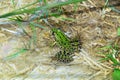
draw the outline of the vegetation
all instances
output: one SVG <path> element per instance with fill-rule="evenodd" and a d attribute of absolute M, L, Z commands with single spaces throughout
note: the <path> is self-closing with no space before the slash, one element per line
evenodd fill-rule
<path fill-rule="evenodd" d="M 113 80 L 119 80 L 120 78 L 120 69 L 116 67 L 119 67 L 120 65 L 119 56 L 120 58 L 120 47 L 119 43 L 120 39 L 120 28 L 118 28 L 117 36 L 114 41 L 114 42 L 111 43 L 107 46 L 101 48 L 104 52 L 103 51 L 103 55 L 105 55 L 105 58 L 100 59 L 103 61 L 108 61 L 112 62 L 113 66 L 114 66 L 114 70 L 112 74 Z"/>
<path fill-rule="evenodd" d="M 69 0 L 64 2 L 54 3 L 48 3 L 47 0 L 38 0 L 21 8 L 15 10 L 11 12 L 1 15 L 0 14 L 0 18 L 6 18 L 11 21 L 16 22 L 18 26 L 22 29 L 24 34 L 28 36 L 29 38 L 27 46 L 25 44 L 24 48 L 22 48 L 18 49 L 18 52 L 12 54 L 4 58 L 4 60 L 8 60 L 13 59 L 26 52 L 32 49 L 31 46 L 37 44 L 37 28 L 46 29 L 46 27 L 41 24 L 37 23 L 41 20 L 43 20 L 50 28 L 52 33 L 51 34 L 53 33 L 54 38 L 57 45 L 60 49 L 52 58 L 53 60 L 57 60 L 57 61 L 65 63 L 69 63 L 73 61 L 74 59 L 73 60 L 74 53 L 78 47 L 81 48 L 81 40 L 79 39 L 75 40 L 75 41 L 71 39 L 61 30 L 57 28 L 50 25 L 49 26 L 48 19 L 50 17 L 60 17 L 65 12 L 62 9 L 62 7 L 66 5 L 73 4 L 76 6 L 74 8 L 76 11 L 77 7 L 76 3 L 82 2 L 88 0 Z M 120 68 L 119 70 L 120 62 L 120 58 L 119 60 L 120 54 L 120 28 L 118 28 L 117 35 L 113 42 L 109 43 L 110 44 L 101 48 L 102 54 L 105 57 L 101 59 L 101 61 L 110 62 L 111 62 L 113 69 L 112 76 L 113 80 L 120 80 Z M 120 11 L 113 6 L 114 5 L 108 5 L 110 4 L 109 2 L 111 1 L 107 0 L 105 2 L 105 6 L 103 8 L 111 7 L 109 8 L 112 8 L 110 9 L 118 13 L 120 13 Z M 22 23 L 28 23 L 30 28 L 31 28 L 32 34 L 33 35 L 28 34 L 24 27 L 23 28 Z M 74 19 L 70 18 L 62 18 L 62 20 L 74 21 Z M 37 6 L 35 5 L 39 3 L 43 3 L 42 4 L 41 6 Z M 14 0 L 12 0 L 12 4 L 15 5 L 15 4 Z M 56 9 L 56 10 L 52 12 L 52 9 Z M 26 15 L 28 16 L 26 19 Z M 73 45 L 74 44 L 76 45 Z"/>

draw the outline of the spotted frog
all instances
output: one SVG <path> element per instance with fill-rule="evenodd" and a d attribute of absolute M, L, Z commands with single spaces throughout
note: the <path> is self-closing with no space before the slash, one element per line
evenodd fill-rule
<path fill-rule="evenodd" d="M 73 61 L 73 56 L 76 49 L 76 47 L 77 49 L 79 44 L 80 46 L 78 39 L 77 41 L 73 40 L 72 40 L 67 36 L 59 29 L 55 28 L 52 28 L 51 30 L 56 42 L 57 42 L 57 43 L 61 50 L 58 52 L 56 54 L 53 58 L 55 60 L 60 61 L 58 62 L 68 63 L 72 61 Z"/>

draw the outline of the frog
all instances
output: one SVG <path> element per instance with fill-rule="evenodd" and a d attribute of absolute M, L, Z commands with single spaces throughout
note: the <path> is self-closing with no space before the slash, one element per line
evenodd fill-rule
<path fill-rule="evenodd" d="M 73 61 L 73 57 L 74 53 L 78 47 L 79 44 L 80 46 L 80 43 L 77 39 L 73 40 L 75 39 L 70 39 L 67 35 L 63 34 L 65 33 L 59 29 L 58 29 L 54 27 L 54 28 L 51 29 L 52 33 L 52 35 L 53 35 L 55 40 L 57 44 L 60 48 L 61 50 L 60 51 L 56 53 L 54 57 L 51 58 L 60 62 L 67 63 L 69 63 Z"/>
<path fill-rule="evenodd" d="M 65 50 L 73 51 L 79 46 L 80 49 L 81 47 L 81 41 L 80 41 L 77 39 L 70 39 L 66 34 L 65 36 L 64 32 L 59 29 L 55 28 L 52 28 L 51 30 L 56 42 L 59 47 Z"/>

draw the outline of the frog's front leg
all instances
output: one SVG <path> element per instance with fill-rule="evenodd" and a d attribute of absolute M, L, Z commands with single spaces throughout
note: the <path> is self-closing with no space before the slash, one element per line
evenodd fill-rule
<path fill-rule="evenodd" d="M 82 49 L 82 44 L 81 40 L 77 39 L 73 39 L 75 40 L 71 40 L 71 42 L 70 42 L 73 47 L 74 51 L 80 51 L 81 47 Z"/>

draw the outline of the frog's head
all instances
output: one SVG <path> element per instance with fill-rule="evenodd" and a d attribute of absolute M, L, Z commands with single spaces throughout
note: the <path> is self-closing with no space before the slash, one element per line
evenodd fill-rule
<path fill-rule="evenodd" d="M 60 32 L 60 30 L 56 28 L 52 28 L 52 34 Z"/>

